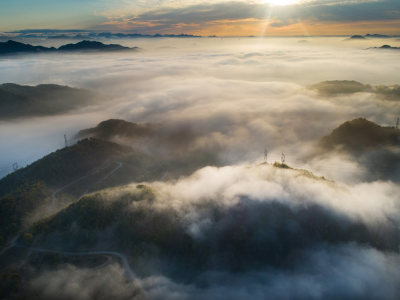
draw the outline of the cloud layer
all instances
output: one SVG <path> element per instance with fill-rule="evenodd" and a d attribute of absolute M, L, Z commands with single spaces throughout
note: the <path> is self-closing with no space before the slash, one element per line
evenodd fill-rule
<path fill-rule="evenodd" d="M 141 53 L 118 55 L 75 55 L 36 57 L 22 57 L 18 59 L 5 59 L 0 62 L 4 72 L 0 74 L 0 81 L 27 84 L 54 83 L 91 89 L 102 94 L 109 100 L 94 107 L 56 118 L 52 117 L 1 123 L 0 138 L 10 141 L 4 146 L 2 155 L 4 168 L 16 161 L 23 165 L 47 153 L 58 145 L 62 147 L 64 133 L 71 137 L 80 129 L 92 127 L 108 118 L 120 118 L 135 122 L 161 124 L 165 131 L 179 131 L 182 127 L 192 136 L 191 149 L 210 149 L 219 153 L 221 160 L 226 162 L 251 161 L 261 161 L 265 146 L 270 150 L 270 160 L 280 160 L 281 152 L 286 152 L 290 164 L 300 167 L 311 167 L 318 172 L 324 169 L 327 173 L 321 174 L 339 181 L 345 175 L 353 163 L 346 159 L 336 162 L 347 170 L 340 176 L 330 169 L 315 166 L 318 162 L 309 162 L 309 155 L 314 143 L 345 121 L 362 116 L 383 125 L 394 125 L 399 107 L 399 101 L 388 101 L 375 91 L 341 95 L 334 97 L 322 97 L 307 87 L 313 84 L 327 79 L 348 79 L 376 85 L 393 85 L 400 81 L 395 62 L 397 53 L 378 53 L 364 49 L 377 41 L 363 41 L 348 45 L 337 39 L 309 39 L 308 44 L 299 44 L 297 39 L 254 39 L 242 40 L 191 39 L 176 40 L 172 49 L 169 40 L 138 40 L 136 45 L 144 49 Z M 34 149 L 37 154 L 20 153 L 14 149 L 23 149 L 26 142 L 37 145 Z"/>

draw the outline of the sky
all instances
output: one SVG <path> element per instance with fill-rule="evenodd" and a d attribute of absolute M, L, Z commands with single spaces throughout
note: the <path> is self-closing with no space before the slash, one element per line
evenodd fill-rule
<path fill-rule="evenodd" d="M 5 32 L 28 29 L 76 29 L 117 32 L 132 32 L 146 34 L 182 34 L 233 36 L 246 36 L 250 35 L 261 36 L 322 35 L 345 35 L 375 33 L 396 35 L 400 33 L 400 0 L 233 0 L 125 0 L 74 0 L 64 1 L 42 0 L 16 0 L 12 1 L 0 0 L 0 31 Z"/>

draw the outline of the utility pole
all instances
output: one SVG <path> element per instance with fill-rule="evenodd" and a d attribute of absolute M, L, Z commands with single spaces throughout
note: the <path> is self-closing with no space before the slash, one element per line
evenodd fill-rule
<path fill-rule="evenodd" d="M 269 152 L 268 154 L 268 152 L 267 148 L 265 148 L 264 153 L 264 161 L 267 162 Z"/>
<path fill-rule="evenodd" d="M 68 147 L 68 143 L 67 136 L 68 135 L 64 134 L 65 146 L 66 147 Z"/>
<path fill-rule="evenodd" d="M 281 159 L 282 164 L 285 164 L 286 158 L 285 154 L 282 152 Z"/>

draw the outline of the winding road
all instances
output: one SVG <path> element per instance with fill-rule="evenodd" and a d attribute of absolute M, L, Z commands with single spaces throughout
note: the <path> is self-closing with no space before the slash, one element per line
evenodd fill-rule
<path fill-rule="evenodd" d="M 17 242 L 20 237 L 21 233 L 12 239 L 10 244 L 0 252 L 0 256 L 2 255 L 10 249 L 15 247 L 20 248 L 25 248 L 31 251 L 44 253 L 65 255 L 66 256 L 87 256 L 98 255 L 109 256 L 118 258 L 121 262 L 125 272 L 125 274 L 130 280 L 135 281 L 137 277 L 131 267 L 126 256 L 120 252 L 112 251 L 98 251 L 80 252 L 76 252 L 60 251 L 42 248 L 22 246 L 17 244 Z M 58 193 L 59 193 L 73 185 L 90 176 L 98 171 L 98 168 L 85 175 L 75 180 L 60 188 L 52 193 L 52 203 L 54 204 Z M 123 162 L 117 162 L 118 166 L 113 169 L 104 177 L 95 183 L 96 184 L 105 180 L 111 176 L 116 172 L 123 166 Z"/>
<path fill-rule="evenodd" d="M 120 260 L 125 271 L 125 275 L 130 279 L 133 280 L 133 281 L 137 279 L 136 275 L 130 266 L 130 265 L 126 256 L 119 252 L 113 251 L 98 251 L 78 252 L 60 251 L 42 248 L 33 247 L 29 247 L 15 244 L 14 247 L 23 248 L 29 249 L 31 251 L 52 254 L 57 254 L 67 256 L 90 256 L 95 255 L 110 256 L 118 258 Z"/>

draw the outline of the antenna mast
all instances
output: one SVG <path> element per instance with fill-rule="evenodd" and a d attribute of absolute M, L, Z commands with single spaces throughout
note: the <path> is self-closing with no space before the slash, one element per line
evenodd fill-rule
<path fill-rule="evenodd" d="M 282 164 L 285 164 L 286 160 L 286 157 L 284 153 L 282 151 L 281 160 Z"/>
<path fill-rule="evenodd" d="M 267 162 L 269 152 L 268 154 L 268 152 L 267 148 L 265 148 L 264 153 L 264 161 Z"/>
<path fill-rule="evenodd" d="M 67 136 L 65 133 L 64 135 L 65 147 L 68 147 L 68 141 Z"/>

